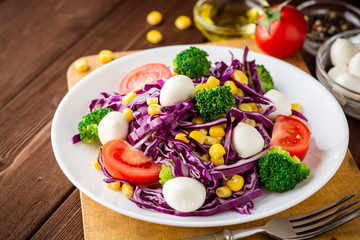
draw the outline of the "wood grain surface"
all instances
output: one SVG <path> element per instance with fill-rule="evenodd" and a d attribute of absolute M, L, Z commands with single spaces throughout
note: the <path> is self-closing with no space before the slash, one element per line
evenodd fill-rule
<path fill-rule="evenodd" d="M 180 0 L 169 1 L 165 0 L 90 0 L 86 1 L 76 0 L 59 0 L 55 1 L 35 0 L 0 0 L 0 134 L 1 138 L 0 151 L 0 239 L 84 239 L 79 192 L 65 176 L 59 167 L 53 154 L 50 139 L 51 121 L 56 108 L 67 91 L 66 74 L 69 65 L 77 58 L 98 53 L 102 48 L 120 52 L 124 51 L 146 49 L 154 47 L 178 44 L 202 43 L 207 41 L 194 26 L 184 31 L 174 28 L 174 21 L 176 17 L 183 14 L 191 17 L 195 0 L 184 1 Z M 360 167 L 360 121 L 348 117 L 350 132 L 349 149 Z M 149 29 L 159 29 L 163 34 L 165 39 L 162 43 L 155 45 L 146 41 L 145 34 Z M 145 18 L 151 10 L 158 10 L 163 14 L 164 20 L 160 25 L 153 27 L 146 23 Z M 301 53 L 312 74 L 315 66 L 314 58 L 303 51 Z M 348 0 L 351 4 L 360 5 L 358 0 Z M 293 0 L 292 4 L 296 6 L 302 0 Z M 278 3 L 282 0 L 271 0 L 270 3 Z"/>

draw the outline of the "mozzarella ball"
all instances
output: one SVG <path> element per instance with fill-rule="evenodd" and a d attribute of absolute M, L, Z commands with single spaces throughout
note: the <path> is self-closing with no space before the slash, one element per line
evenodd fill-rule
<path fill-rule="evenodd" d="M 339 74 L 338 76 L 335 80 L 338 84 L 356 92 L 360 93 L 360 79 L 358 78 L 354 75 L 350 73 L 346 72 Z M 336 88 L 336 92 L 337 91 L 346 97 L 353 99 L 357 101 L 360 101 L 360 99 L 359 95 L 354 94 L 344 89 Z"/>
<path fill-rule="evenodd" d="M 291 115 L 292 111 L 291 110 L 291 104 L 289 100 L 286 95 L 279 91 L 274 89 L 272 89 L 270 90 L 264 94 L 264 97 L 268 98 L 276 108 L 276 110 L 268 115 L 269 119 L 273 121 L 274 121 L 277 116 L 280 115 L 284 115 L 288 116 Z M 265 108 L 269 107 L 267 105 L 263 105 L 263 108 L 267 109 Z"/>
<path fill-rule="evenodd" d="M 200 182 L 195 179 L 186 177 L 176 177 L 165 182 L 162 190 L 164 198 L 167 204 L 172 208 L 180 212 L 190 212 L 195 211 L 201 207 L 204 203 L 206 198 L 206 190 L 204 185 Z"/>
<path fill-rule="evenodd" d="M 242 158 L 246 158 L 258 153 L 263 149 L 265 143 L 263 138 L 256 128 L 248 124 L 246 124 L 242 122 L 240 122 L 233 130 L 232 134 L 231 145 L 232 149 L 237 152 L 240 157 Z"/>
<path fill-rule="evenodd" d="M 107 142 L 114 139 L 120 139 L 124 140 L 127 139 L 129 125 L 127 120 L 125 116 L 120 112 L 116 111 L 112 111 L 105 115 L 98 125 L 98 133 L 100 140 L 100 141 L 103 145 Z"/>
<path fill-rule="evenodd" d="M 359 79 L 360 77 L 360 52 L 359 52 L 355 54 L 351 59 L 349 63 L 349 72 L 354 75 L 358 77 Z"/>
<path fill-rule="evenodd" d="M 188 77 L 184 75 L 176 75 L 166 80 L 166 81 L 163 86 L 160 93 L 160 104 L 163 106 L 169 106 L 177 104 L 191 99 L 195 97 L 195 88 L 192 80 Z"/>
<path fill-rule="evenodd" d="M 328 73 L 328 75 L 331 79 L 335 80 L 339 74 L 340 74 L 344 72 L 348 72 L 348 67 L 344 65 L 342 66 L 335 66 L 330 69 Z"/>
<path fill-rule="evenodd" d="M 332 45 L 330 49 L 330 57 L 331 61 L 334 66 L 348 65 L 351 58 L 355 55 L 358 50 L 354 44 L 349 40 L 348 39 L 338 38 Z"/>

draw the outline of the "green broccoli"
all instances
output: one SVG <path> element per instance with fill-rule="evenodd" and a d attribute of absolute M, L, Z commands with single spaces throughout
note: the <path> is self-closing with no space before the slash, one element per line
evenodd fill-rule
<path fill-rule="evenodd" d="M 310 173 L 310 169 L 295 156 L 291 157 L 289 153 L 278 146 L 276 146 L 270 150 L 264 155 L 260 158 L 258 163 L 259 167 L 259 175 L 260 181 L 264 183 L 266 188 L 269 190 L 274 190 L 278 192 L 284 192 L 292 189 L 300 182 L 307 178 Z"/>
<path fill-rule="evenodd" d="M 227 114 L 231 107 L 236 107 L 235 103 L 235 99 L 231 92 L 231 88 L 228 86 L 219 86 L 219 85 L 212 88 L 204 88 L 197 91 L 195 97 L 196 105 L 195 103 L 196 108 L 201 116 L 203 117 L 204 121 L 213 121 L 221 117 L 222 114 Z"/>
<path fill-rule="evenodd" d="M 165 182 L 173 178 L 174 178 L 171 173 L 171 168 L 167 166 L 164 164 L 162 164 L 160 173 L 159 174 L 159 179 L 160 177 L 159 183 L 163 186 Z M 166 159 L 169 161 L 173 164 L 174 164 L 172 160 L 170 159 Z"/>
<path fill-rule="evenodd" d="M 211 62 L 207 59 L 208 53 L 203 50 L 200 49 L 193 46 L 189 48 L 184 50 L 178 54 L 176 56 L 173 60 L 174 70 L 175 73 L 182 74 L 187 76 L 190 78 L 198 78 L 204 76 L 205 76 L 209 73 L 210 65 L 211 67 Z"/>
<path fill-rule="evenodd" d="M 89 143 L 91 143 L 95 141 L 99 141 L 98 130 L 98 125 L 104 116 L 108 113 L 114 110 L 110 108 L 104 108 L 106 109 L 99 108 L 101 109 L 95 109 L 87 115 L 83 116 L 81 121 L 79 122 L 78 126 L 78 130 L 80 135 L 80 139 L 84 142 Z"/>
<path fill-rule="evenodd" d="M 270 74 L 266 68 L 262 65 L 256 65 L 257 72 L 261 87 L 264 91 L 265 92 L 269 91 L 269 90 L 273 89 L 274 86 L 272 78 Z"/>

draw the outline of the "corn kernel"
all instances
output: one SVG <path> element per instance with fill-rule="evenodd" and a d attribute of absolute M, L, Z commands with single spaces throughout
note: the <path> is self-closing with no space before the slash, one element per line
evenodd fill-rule
<path fill-rule="evenodd" d="M 255 124 L 257 124 L 255 120 L 251 119 L 248 119 L 248 118 L 244 120 L 244 123 L 248 124 L 254 127 L 257 125 Z"/>
<path fill-rule="evenodd" d="M 233 75 L 232 73 L 231 77 L 243 84 L 246 85 L 248 84 L 248 78 L 245 74 L 245 73 L 239 70 L 234 70 Z"/>
<path fill-rule="evenodd" d="M 209 85 L 206 83 L 201 83 L 203 84 L 199 84 L 195 86 L 195 93 L 199 90 L 205 88 L 209 88 Z"/>
<path fill-rule="evenodd" d="M 232 195 L 232 191 L 226 186 L 220 186 L 222 187 L 218 187 L 216 190 L 216 195 L 220 198 L 227 198 L 231 196 Z"/>
<path fill-rule="evenodd" d="M 132 186 L 125 183 L 124 183 L 121 188 L 122 191 L 125 196 L 125 197 L 130 198 L 132 198 L 134 193 L 134 190 Z"/>
<path fill-rule="evenodd" d="M 183 30 L 184 30 L 190 27 L 192 23 L 191 19 L 187 16 L 182 15 L 182 16 L 177 17 L 175 21 L 175 25 L 178 29 Z"/>
<path fill-rule="evenodd" d="M 161 112 L 161 105 L 157 104 L 152 104 L 148 106 L 147 111 L 149 115 L 151 115 L 156 114 Z"/>
<path fill-rule="evenodd" d="M 215 159 L 219 159 L 220 158 L 224 155 L 226 154 L 226 152 L 224 148 L 221 144 L 217 143 L 213 145 L 212 145 L 209 150 L 209 154 L 211 158 Z"/>
<path fill-rule="evenodd" d="M 225 132 L 223 127 L 219 125 L 214 126 L 210 127 L 209 131 L 209 135 L 213 137 L 219 137 L 221 138 L 225 136 Z"/>
<path fill-rule="evenodd" d="M 204 144 L 209 145 L 220 144 L 221 140 L 220 138 L 208 136 L 205 136 Z"/>
<path fill-rule="evenodd" d="M 236 93 L 234 94 L 238 96 L 244 97 L 244 93 L 242 89 L 238 88 Z"/>
<path fill-rule="evenodd" d="M 212 76 L 210 76 L 207 81 L 207 83 L 209 87 L 209 88 L 213 88 L 221 83 L 220 82 L 220 81 L 214 77 Z"/>
<path fill-rule="evenodd" d="M 81 59 L 77 59 L 74 63 L 74 65 L 75 69 L 79 71 L 79 72 L 83 72 L 87 71 L 89 67 L 88 68 L 88 63 L 86 59 L 84 58 L 79 58 Z"/>
<path fill-rule="evenodd" d="M 251 105 L 250 105 L 246 103 L 243 103 L 238 105 L 238 109 L 239 109 L 245 112 L 251 112 L 252 110 L 252 109 Z"/>
<path fill-rule="evenodd" d="M 158 11 L 153 11 L 149 13 L 146 18 L 148 23 L 151 25 L 156 25 L 160 23 L 163 19 L 163 18 L 162 14 Z"/>
<path fill-rule="evenodd" d="M 175 139 L 185 141 L 183 142 L 189 143 L 189 141 L 186 136 L 186 134 L 182 133 L 178 133 L 177 135 L 176 133 Z"/>
<path fill-rule="evenodd" d="M 192 122 L 198 124 L 204 123 L 204 121 L 202 117 L 196 117 L 198 118 L 194 118 L 193 117 Z"/>
<path fill-rule="evenodd" d="M 220 158 L 213 158 L 209 159 L 214 163 L 215 166 L 223 165 L 224 163 L 224 158 L 222 157 L 218 157 Z"/>
<path fill-rule="evenodd" d="M 126 94 L 122 99 L 122 104 L 125 105 L 129 104 L 137 95 L 135 92 L 130 92 Z"/>
<path fill-rule="evenodd" d="M 106 183 L 106 186 L 111 189 L 114 190 L 120 190 L 121 184 L 122 183 L 115 181 L 117 182 Z"/>
<path fill-rule="evenodd" d="M 100 51 L 98 55 L 99 59 L 102 63 L 106 63 L 110 62 L 113 58 L 113 54 L 112 51 L 108 50 L 103 50 L 101 51 Z"/>
<path fill-rule="evenodd" d="M 147 98 L 147 102 L 146 100 L 147 104 L 147 105 L 156 104 L 160 103 L 159 102 L 159 99 L 157 98 Z"/>
<path fill-rule="evenodd" d="M 233 81 L 227 81 L 223 84 L 226 86 L 229 86 L 231 88 L 231 92 L 232 94 L 236 94 L 238 92 L 238 88 L 237 87 Z"/>
<path fill-rule="evenodd" d="M 202 154 L 201 156 L 200 154 L 200 159 L 207 162 L 210 160 L 209 154 Z"/>
<path fill-rule="evenodd" d="M 134 118 L 134 116 L 132 114 L 133 110 L 129 108 L 127 108 L 123 110 L 123 113 L 128 122 L 132 121 Z"/>
<path fill-rule="evenodd" d="M 258 112 L 258 105 L 257 107 L 256 103 L 252 102 L 247 104 L 250 105 L 252 109 L 253 112 Z"/>
<path fill-rule="evenodd" d="M 189 136 L 201 144 L 205 144 L 204 143 L 206 137 L 207 136 L 202 133 L 196 130 L 195 130 L 191 132 L 190 132 Z"/>
<path fill-rule="evenodd" d="M 203 129 L 199 129 L 197 130 L 205 135 L 209 134 L 208 133 L 208 130 L 204 128 Z"/>
<path fill-rule="evenodd" d="M 160 31 L 156 30 L 151 30 L 147 33 L 146 37 L 149 42 L 155 44 L 160 43 L 163 39 L 163 37 Z"/>
<path fill-rule="evenodd" d="M 291 109 L 292 109 L 298 112 L 303 113 L 303 108 L 301 104 L 300 104 L 295 103 L 291 104 Z"/>
<path fill-rule="evenodd" d="M 230 190 L 235 192 L 241 190 L 244 185 L 244 178 L 242 176 L 235 174 L 229 179 L 231 180 L 226 181 L 226 185 Z"/>
<path fill-rule="evenodd" d="M 94 157 L 93 163 L 94 167 L 99 170 L 102 170 L 101 166 L 98 161 L 98 157 L 96 157 L 95 159 Z"/>

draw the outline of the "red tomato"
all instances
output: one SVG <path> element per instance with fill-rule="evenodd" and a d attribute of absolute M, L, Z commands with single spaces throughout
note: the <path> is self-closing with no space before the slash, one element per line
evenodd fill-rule
<path fill-rule="evenodd" d="M 270 143 L 270 146 L 279 146 L 283 149 L 289 152 L 291 156 L 295 155 L 301 160 L 303 160 L 309 148 L 311 134 L 307 126 L 301 121 L 293 117 L 286 116 L 280 115 L 276 118 L 275 122 Z"/>
<path fill-rule="evenodd" d="M 106 170 L 115 178 L 119 178 L 127 180 L 132 183 L 142 186 L 158 183 L 159 177 L 159 173 L 161 169 L 161 164 L 154 164 L 152 158 L 145 156 L 142 151 L 135 149 L 128 143 L 120 139 L 115 139 L 110 141 L 109 141 L 103 146 L 102 151 L 103 163 Z"/>
<path fill-rule="evenodd" d="M 284 58 L 289 57 L 293 55 L 301 49 L 305 41 L 307 33 L 307 24 L 302 13 L 293 6 L 286 5 L 282 7 L 280 12 L 276 12 L 277 6 L 272 7 L 270 11 L 274 10 L 273 15 L 281 18 L 272 18 L 268 19 L 267 23 L 261 22 L 264 18 L 266 13 L 259 17 L 257 26 L 255 30 L 255 40 L 260 49 L 261 49 L 266 53 L 272 56 L 279 58 Z M 268 31 L 265 25 L 262 24 L 270 24 Z"/>
<path fill-rule="evenodd" d="M 152 64 L 147 64 L 139 67 L 135 69 L 130 72 L 124 77 L 120 83 L 119 90 L 120 95 L 128 94 L 126 93 L 133 91 L 141 90 L 145 84 L 153 84 L 157 82 L 157 80 L 162 79 L 171 78 L 172 74 L 171 70 L 165 65 L 160 63 L 150 63 Z"/>

